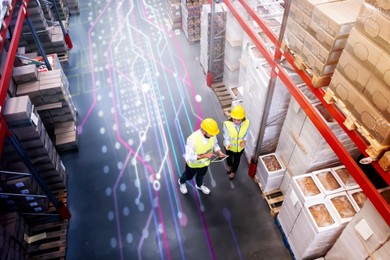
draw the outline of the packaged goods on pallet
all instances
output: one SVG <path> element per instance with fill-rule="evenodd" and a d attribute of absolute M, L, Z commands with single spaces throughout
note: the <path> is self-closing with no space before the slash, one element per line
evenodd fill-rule
<path fill-rule="evenodd" d="M 53 177 L 57 179 L 55 185 L 59 184 L 61 188 L 66 188 L 66 173 L 64 174 L 65 170 L 57 152 L 39 116 L 36 112 L 28 96 L 8 98 L 3 113 L 3 115 L 8 125 L 18 139 L 21 145 L 25 150 L 31 161 L 42 178 L 46 180 L 52 180 Z M 4 167 L 8 170 L 23 172 L 28 172 L 28 168 L 22 163 L 22 161 L 13 149 L 9 149 L 9 154 L 2 157 Z M 11 148 L 11 144 L 5 143 L 5 145 Z M 51 184 L 47 186 L 51 189 Z M 50 174 L 45 173 L 50 172 Z"/>
<path fill-rule="evenodd" d="M 348 224 L 341 234 L 334 245 L 326 255 L 325 259 L 365 259 L 371 256 L 376 255 L 380 256 L 382 252 L 381 249 L 387 245 L 385 244 L 389 241 L 390 235 L 390 229 L 389 227 L 369 200 L 367 200 L 363 207 Z M 377 258 L 380 259 L 387 259 L 385 258 Z"/>
<path fill-rule="evenodd" d="M 286 170 L 281 161 L 277 157 L 275 153 L 260 156 L 258 160 L 257 175 L 260 182 L 261 186 L 263 192 L 268 192 L 278 190 L 284 175 L 285 171 Z"/>
<path fill-rule="evenodd" d="M 353 0 L 339 1 L 317 1 L 301 0 L 292 3 L 290 12 L 291 14 L 287 23 L 287 30 L 285 39 L 289 48 L 295 53 L 295 62 L 299 69 L 308 71 L 312 78 L 312 82 L 315 87 L 320 87 L 325 86 L 329 83 L 331 76 L 335 70 L 337 63 L 344 48 L 349 34 L 355 22 L 361 6 L 362 2 Z"/>

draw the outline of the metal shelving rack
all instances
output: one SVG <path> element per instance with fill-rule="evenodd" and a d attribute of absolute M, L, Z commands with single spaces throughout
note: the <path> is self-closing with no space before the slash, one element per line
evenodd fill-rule
<path fill-rule="evenodd" d="M 257 15 L 245 0 L 236 0 L 244 7 L 246 11 L 256 22 L 276 47 L 274 56 L 268 51 L 260 38 L 234 6 L 231 0 L 223 0 L 225 4 L 242 27 L 245 32 L 251 39 L 270 65 L 272 65 L 271 80 L 278 77 L 284 84 L 310 119 L 341 161 L 352 175 L 386 222 L 390 227 L 390 206 L 380 194 L 355 161 L 350 155 L 330 129 L 324 122 L 316 111 L 311 105 L 289 77 L 283 67 L 277 61 L 281 54 L 285 58 L 312 91 L 360 150 L 365 157 L 369 156 L 366 152 L 368 145 L 362 136 L 356 130 L 352 131 L 348 130 L 343 124 L 346 119 L 344 115 L 335 105 L 327 103 L 324 99 L 325 92 L 320 88 L 315 88 L 311 82 L 311 78 L 307 75 L 305 71 L 301 71 L 294 65 L 294 58 L 292 54 L 281 49 L 281 45 L 277 37 L 265 24 Z M 377 162 L 373 161 L 372 165 L 383 179 L 390 187 L 390 174 L 384 172 Z M 249 170 L 253 170 L 253 165 L 250 165 Z"/>
<path fill-rule="evenodd" d="M 20 7 L 14 29 L 12 33 L 12 37 L 9 48 L 1 75 L 0 84 L 0 155 L 2 152 L 5 138 L 9 138 L 11 142 L 17 142 L 17 141 L 10 131 L 2 115 L 5 102 L 7 96 L 8 86 L 12 76 L 13 66 L 20 38 L 25 20 L 28 18 L 28 12 L 27 7 L 29 0 L 25 0 L 21 1 L 17 0 L 12 0 L 8 15 L 4 20 L 5 28 L 0 32 L 1 39 L 5 39 L 6 34 L 9 29 L 9 26 L 12 18 L 12 14 L 18 2 L 20 3 Z M 31 172 L 40 184 L 48 197 L 57 210 L 60 216 L 64 219 L 70 219 L 71 215 L 69 210 L 62 202 L 57 200 L 57 199 L 50 190 L 36 171 L 34 167 L 26 156 L 23 156 L 22 158 L 31 171 Z M 3 50 L 4 40 L 0 41 L 0 52 Z M 69 37 L 69 43 L 68 45 L 71 49 L 71 43 Z"/>

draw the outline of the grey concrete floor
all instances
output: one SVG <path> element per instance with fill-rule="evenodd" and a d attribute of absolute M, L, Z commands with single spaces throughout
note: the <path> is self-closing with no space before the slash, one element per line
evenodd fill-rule
<path fill-rule="evenodd" d="M 221 124 L 225 120 L 215 95 L 206 85 L 206 79 L 199 62 L 200 44 L 189 45 L 181 30 L 173 31 L 167 27 L 168 13 L 168 1 L 158 0 L 129 1 L 109 0 L 80 0 L 81 14 L 70 18 L 70 34 L 75 47 L 70 51 L 69 65 L 64 67 L 70 83 L 72 95 L 79 112 L 79 125 L 80 147 L 78 152 L 61 155 L 69 174 L 68 187 L 68 205 L 72 214 L 69 227 L 67 246 L 67 259 L 287 259 L 291 258 L 257 185 L 247 175 L 248 164 L 243 156 L 239 172 L 234 181 L 229 181 L 223 163 L 213 164 L 205 178 L 205 184 L 212 190 L 209 196 L 197 192 L 193 182 L 187 184 L 190 193 L 182 195 L 178 188 L 177 180 L 183 171 L 185 163 L 183 156 L 186 136 L 199 127 L 202 118 L 212 117 Z"/>

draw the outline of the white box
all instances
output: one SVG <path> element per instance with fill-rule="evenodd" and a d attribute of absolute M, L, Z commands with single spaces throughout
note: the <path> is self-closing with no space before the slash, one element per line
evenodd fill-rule
<path fill-rule="evenodd" d="M 313 177 L 316 182 L 321 190 L 326 196 L 344 191 L 344 187 L 342 185 L 334 175 L 330 168 L 329 168 L 321 170 L 312 172 Z"/>
<path fill-rule="evenodd" d="M 334 211 L 337 215 L 341 221 L 341 223 L 346 223 L 350 221 L 360 209 L 356 207 L 349 197 L 346 192 L 340 192 L 342 193 L 338 193 L 327 196 L 325 199 L 333 207 Z"/>
<path fill-rule="evenodd" d="M 282 163 L 275 153 L 271 153 L 273 154 L 270 154 L 259 156 L 259 161 L 258 168 L 261 175 L 267 178 L 270 177 L 274 177 L 283 176 L 286 170 Z"/>
<path fill-rule="evenodd" d="M 366 196 L 361 188 L 357 188 L 359 189 L 349 190 L 347 190 L 347 194 L 349 195 L 352 202 L 356 207 L 354 208 L 358 208 L 360 210 L 364 205 L 367 200 L 367 196 Z"/>
<path fill-rule="evenodd" d="M 285 196 L 284 195 L 284 200 L 277 217 L 281 225 L 286 236 L 287 237 L 288 237 L 292 229 L 301 210 L 303 206 L 303 205 L 299 200 L 295 192 L 292 188 L 291 186 L 290 186 Z"/>
<path fill-rule="evenodd" d="M 293 176 L 292 179 L 291 185 L 293 190 L 297 196 L 300 202 L 303 204 L 309 201 L 320 201 L 324 199 L 325 195 L 321 190 L 318 183 L 317 183 L 312 174 L 308 173 L 310 174 L 305 174 L 297 176 Z"/>
<path fill-rule="evenodd" d="M 330 169 L 333 171 L 335 177 L 338 178 L 339 181 L 343 186 L 345 190 L 349 190 L 356 189 L 360 188 L 360 187 L 357 183 L 353 177 L 346 168 L 345 166 L 338 166 Z"/>

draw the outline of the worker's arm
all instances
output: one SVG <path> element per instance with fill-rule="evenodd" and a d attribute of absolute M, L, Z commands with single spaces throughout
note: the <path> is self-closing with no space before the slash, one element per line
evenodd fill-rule
<path fill-rule="evenodd" d="M 226 149 L 229 150 L 230 146 L 230 136 L 227 128 L 224 122 L 223 127 L 223 144 Z"/>

